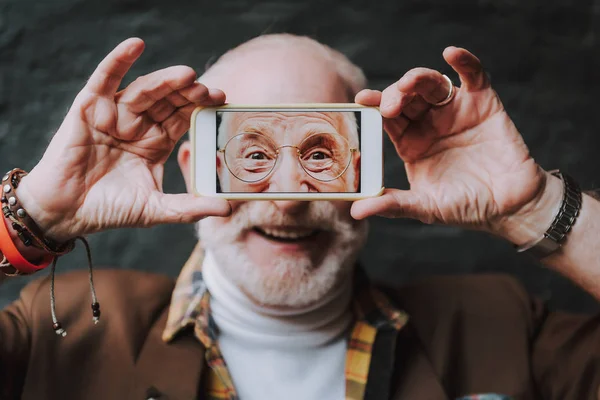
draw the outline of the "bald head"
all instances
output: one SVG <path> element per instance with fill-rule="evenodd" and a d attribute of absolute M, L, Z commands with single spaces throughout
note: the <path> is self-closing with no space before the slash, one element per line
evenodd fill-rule
<path fill-rule="evenodd" d="M 309 38 L 287 34 L 274 34 L 257 37 L 227 52 L 200 77 L 199 81 L 210 87 L 217 87 L 224 90 L 230 103 L 249 103 L 253 104 L 278 103 L 309 103 L 316 102 L 331 103 L 352 102 L 355 94 L 366 86 L 366 80 L 361 70 L 347 59 L 343 54 Z"/>

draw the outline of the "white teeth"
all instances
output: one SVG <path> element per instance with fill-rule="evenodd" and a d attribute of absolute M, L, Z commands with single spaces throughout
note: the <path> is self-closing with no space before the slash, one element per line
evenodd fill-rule
<path fill-rule="evenodd" d="M 263 232 L 268 235 L 278 238 L 289 239 L 299 239 L 307 237 L 313 234 L 316 230 L 308 229 L 296 229 L 292 231 L 286 230 L 281 230 L 269 228 L 262 228 Z"/>

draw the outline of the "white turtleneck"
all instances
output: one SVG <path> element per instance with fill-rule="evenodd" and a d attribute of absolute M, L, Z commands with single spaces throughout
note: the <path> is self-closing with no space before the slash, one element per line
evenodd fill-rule
<path fill-rule="evenodd" d="M 219 331 L 219 345 L 239 396 L 243 400 L 285 399 L 289 400 L 324 399 L 345 399 L 345 361 L 347 346 L 347 331 L 352 320 L 352 316 L 349 305 L 351 298 L 352 284 L 349 280 L 316 304 L 292 310 L 276 310 L 255 304 L 218 268 L 211 253 L 207 251 L 202 268 L 204 280 L 211 295 L 211 312 Z"/>

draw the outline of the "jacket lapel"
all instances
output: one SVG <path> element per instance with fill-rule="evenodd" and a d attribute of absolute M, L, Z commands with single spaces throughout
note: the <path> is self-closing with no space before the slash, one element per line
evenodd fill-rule
<path fill-rule="evenodd" d="M 392 399 L 448 400 L 449 398 L 442 384 L 422 346 L 410 321 L 398 334 L 398 339 L 396 343 L 394 376 L 392 384 Z"/>
<path fill-rule="evenodd" d="M 395 352 L 397 337 L 400 332 L 390 327 L 383 327 L 378 330 L 372 349 L 372 354 L 364 396 L 364 400 L 390 399 L 390 391 L 392 388 L 393 370 L 396 356 Z"/>
<path fill-rule="evenodd" d="M 164 342 L 161 337 L 167 321 L 168 309 L 167 307 L 151 330 L 142 348 L 136 363 L 134 376 L 132 382 L 132 392 L 129 398 L 134 399 L 147 399 L 152 398 L 173 400 L 197 398 L 205 358 L 203 345 L 196 339 L 191 331 L 184 332 L 168 343 Z"/>

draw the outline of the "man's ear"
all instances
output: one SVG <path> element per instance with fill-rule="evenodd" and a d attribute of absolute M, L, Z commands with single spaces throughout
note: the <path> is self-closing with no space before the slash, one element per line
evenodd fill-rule
<path fill-rule="evenodd" d="M 191 142 L 187 140 L 180 145 L 178 152 L 177 159 L 183 176 L 186 184 L 187 192 L 191 193 L 192 189 L 191 174 Z"/>
<path fill-rule="evenodd" d="M 361 157 L 359 152 L 356 152 L 353 162 L 356 173 L 354 175 L 354 186 L 355 190 L 357 190 L 359 186 L 361 175 L 362 174 L 361 167 Z"/>
<path fill-rule="evenodd" d="M 177 159 L 183 176 L 186 184 L 187 191 L 192 194 L 191 169 L 191 141 L 185 141 L 179 147 Z M 221 171 L 223 167 L 222 153 L 218 152 L 216 158 L 216 170 L 219 177 L 221 177 Z"/>
<path fill-rule="evenodd" d="M 224 157 L 223 153 L 219 152 L 217 152 L 216 157 L 216 171 L 219 178 L 220 179 L 222 175 L 222 170 L 224 162 L 223 156 Z"/>

